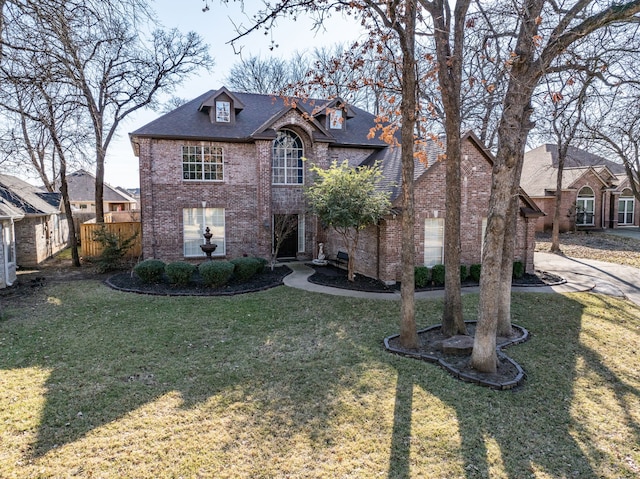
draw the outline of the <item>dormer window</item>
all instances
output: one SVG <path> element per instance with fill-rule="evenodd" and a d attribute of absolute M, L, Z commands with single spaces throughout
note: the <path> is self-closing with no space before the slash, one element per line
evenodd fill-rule
<path fill-rule="evenodd" d="M 230 106 L 231 108 L 230 102 L 226 101 L 216 100 L 215 105 L 215 116 L 216 122 L 223 123 L 228 123 L 231 121 L 230 114 Z"/>
<path fill-rule="evenodd" d="M 330 129 L 343 129 L 343 111 L 340 109 L 332 109 L 329 115 L 329 125 Z"/>

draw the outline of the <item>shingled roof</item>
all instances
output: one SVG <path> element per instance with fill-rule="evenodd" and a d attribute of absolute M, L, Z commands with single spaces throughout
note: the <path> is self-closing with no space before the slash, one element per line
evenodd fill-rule
<path fill-rule="evenodd" d="M 80 169 L 67 176 L 67 182 L 70 201 L 95 202 L 95 176 L 86 170 Z M 112 202 L 124 202 L 135 203 L 136 200 L 124 192 L 117 190 L 104 182 L 103 195 L 103 201 Z"/>
<path fill-rule="evenodd" d="M 7 204 L 27 215 L 42 215 L 55 214 L 60 212 L 60 207 L 61 195 L 58 193 L 52 193 L 44 191 L 18 178 L 8 175 L 0 174 L 0 198 Z"/>
<path fill-rule="evenodd" d="M 546 144 L 525 153 L 521 181 L 521 185 L 531 196 L 543 196 L 556 189 L 556 183 L 558 167 L 558 150 L 556 145 Z M 609 160 L 581 149 L 573 147 L 569 147 L 563 171 L 562 188 L 567 189 L 579 178 L 590 171 L 601 177 L 606 182 L 611 181 L 613 176 L 625 175 L 624 165 Z"/>
<path fill-rule="evenodd" d="M 307 100 L 293 99 L 285 99 L 279 96 L 229 92 L 224 89 L 209 91 L 168 113 L 130 133 L 130 138 L 143 137 L 165 139 L 181 139 L 211 141 L 251 142 L 258 138 L 275 137 L 275 132 L 269 128 L 272 123 L 292 109 L 296 109 L 308 118 L 311 123 L 315 123 L 318 133 L 314 140 L 330 142 L 338 146 L 350 146 L 383 147 L 388 146 L 381 139 L 368 137 L 371 128 L 375 123 L 375 116 L 357 107 L 349 106 L 345 128 L 338 130 L 324 129 L 315 117 L 324 114 L 327 104 L 327 100 L 311 99 Z M 242 107 L 235 115 L 235 122 L 228 124 L 211 122 L 207 113 L 202 106 L 211 103 L 211 99 L 222 91 L 227 92 L 242 103 Z"/>

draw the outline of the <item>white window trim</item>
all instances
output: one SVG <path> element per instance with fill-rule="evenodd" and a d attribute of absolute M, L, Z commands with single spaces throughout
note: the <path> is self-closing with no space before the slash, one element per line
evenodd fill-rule
<path fill-rule="evenodd" d="M 210 241 L 219 245 L 211 256 L 226 256 L 226 210 L 223 208 L 183 208 L 183 224 L 182 228 L 183 238 L 183 256 L 186 258 L 193 258 L 206 257 L 206 255 L 202 250 L 191 253 L 187 251 L 187 237 L 185 230 L 187 216 L 186 212 L 189 210 L 196 210 L 195 216 L 199 222 L 188 226 L 198 226 L 198 244 L 205 244 L 204 232 L 207 226 L 222 228 L 223 235 L 222 238 L 214 236 Z M 217 210 L 221 211 L 222 225 L 218 225 L 208 224 L 207 219 L 207 210 Z"/>
<path fill-rule="evenodd" d="M 431 267 L 437 264 L 443 264 L 444 254 L 444 218 L 425 218 L 424 227 L 423 261 L 424 266 Z M 438 262 L 433 262 L 434 255 L 431 254 L 427 255 L 427 248 L 433 249 L 438 248 L 440 249 L 440 257 Z M 427 234 L 436 230 L 437 227 L 438 232 L 437 236 L 432 234 Z M 428 246 L 428 239 L 431 239 L 430 243 Z M 431 224 L 435 224 L 437 226 L 432 226 Z M 439 242 L 439 245 L 435 244 Z"/>
<path fill-rule="evenodd" d="M 197 182 L 220 183 L 225 181 L 225 170 L 226 170 L 224 162 L 224 150 L 221 146 L 217 146 L 211 143 L 202 143 L 198 145 L 181 145 L 180 150 L 181 155 L 182 179 L 183 182 Z M 204 179 L 204 168 L 205 164 L 204 159 L 204 147 L 208 147 L 212 149 L 218 149 L 220 153 L 220 163 L 222 170 L 222 174 L 220 179 Z M 200 164 L 201 168 L 201 178 L 185 178 L 184 167 L 185 163 L 184 156 L 185 158 L 185 153 L 184 149 L 191 147 L 200 148 L 200 162 L 186 162 L 189 164 Z"/>
<path fill-rule="evenodd" d="M 287 167 L 287 155 L 284 159 L 284 167 L 280 166 L 276 167 L 274 165 L 274 156 L 275 150 L 274 145 L 272 145 L 271 156 L 271 167 L 272 185 L 295 186 L 304 184 L 305 180 L 304 164 L 294 167 L 296 169 Z M 305 156 L 304 149 L 304 144 L 301 137 L 296 132 L 286 129 L 284 129 L 279 132 L 287 133 L 296 137 L 300 142 L 301 158 Z M 280 170 L 284 169 L 284 182 L 278 182 L 274 181 L 274 171 L 276 168 Z M 301 181 L 292 182 L 286 181 L 290 178 L 288 174 L 289 170 L 295 170 L 295 176 L 296 180 L 300 179 Z M 297 163 L 301 162 L 300 158 L 296 158 Z"/>

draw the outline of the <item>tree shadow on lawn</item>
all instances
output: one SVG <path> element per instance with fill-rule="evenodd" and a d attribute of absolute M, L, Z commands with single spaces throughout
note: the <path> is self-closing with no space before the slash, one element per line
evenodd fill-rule
<path fill-rule="evenodd" d="M 0 369 L 36 367 L 48 370 L 37 435 L 24 455 L 36 460 L 53 450 L 81 439 L 100 427 L 119 420 L 170 393 L 178 392 L 183 410 L 197 407 L 217 396 L 222 403 L 258 408 L 265 429 L 287 426 L 308 432 L 312 440 L 324 445 L 331 440 L 327 425 L 335 399 L 334 392 L 345 376 L 350 378 L 363 350 L 345 334 L 345 317 L 359 318 L 364 311 L 376 314 L 376 303 L 347 299 L 339 302 L 345 309 L 334 310 L 335 298 L 281 287 L 240 297 L 176 298 L 134 295 L 112 291 L 96 283 L 90 288 L 68 288 L 61 284 L 48 288 L 45 296 L 56 299 L 57 305 L 45 304 L 46 310 L 19 322 L 0 324 L 0 332 L 7 332 L 14 354 L 0 358 Z M 347 321 L 355 329 L 366 326 Z"/>
<path fill-rule="evenodd" d="M 344 439 L 334 422 L 338 411 L 355 407 L 339 395 L 354 399 L 367 425 L 374 424 L 390 445 L 388 478 L 407 478 L 416 473 L 415 448 L 433 438 L 420 436 L 416 411 L 430 407 L 415 400 L 417 392 L 433 395 L 455 413 L 458 437 L 457 451 L 450 453 L 469 479 L 490 477 L 493 465 L 502 462 L 508 478 L 530 477 L 535 466 L 553 477 L 599 478 L 593 467 L 599 460 L 622 463 L 623 459 L 609 458 L 590 443 L 589 434 L 571 414 L 577 361 L 585 361 L 589 370 L 620 387 L 618 401 L 627 393 L 633 394 L 597 354 L 580 343 L 582 303 L 544 294 L 534 308 L 523 311 L 514 306 L 514 321 L 532 331 L 533 339 L 509 351 L 528 372 L 528 379 L 519 390 L 498 392 L 458 381 L 431 364 L 391 355 L 383 349 L 381 339 L 395 329 L 398 305 L 387 302 L 335 298 L 281 287 L 243 297 L 193 298 L 136 297 L 133 311 L 131 295 L 115 292 L 96 284 L 92 289 L 56 287 L 47 292 L 60 300 L 31 321 L 0 323 L 0 332 L 8 337 L 11 354 L 3 355 L 0 364 L 2 370 L 35 366 L 51 370 L 45 384 L 44 403 L 37 434 L 25 456 L 36 459 L 61 446 L 78 441 L 97 428 L 120 419 L 169 393 L 179 393 L 182 411 L 199 407 L 215 396 L 216 406 L 208 405 L 202 417 L 216 415 L 223 419 L 233 408 L 243 408 L 247 413 L 228 429 L 228 438 L 215 438 L 229 449 L 229 458 L 240 457 L 247 447 L 241 437 L 247 430 L 258 430 L 269 452 L 254 464 L 256 474 L 271 467 L 270 474 L 298 456 L 292 436 L 306 435 L 321 461 Z M 395 388 L 395 406 L 388 428 L 381 416 L 386 410 L 376 402 L 388 396 L 393 401 L 393 391 L 382 388 L 370 396 L 369 373 L 378 367 L 378 376 L 389 377 L 388 389 Z M 418 301 L 418 316 L 434 324 L 440 314 L 438 301 Z M 624 420 L 638 440 L 638 425 L 629 409 Z M 377 448 L 386 447 L 386 440 L 371 438 Z M 344 458 L 356 467 L 361 458 Z M 472 304 L 478 298 L 465 297 L 465 304 Z M 83 317 L 74 318 L 81 304 Z"/>
<path fill-rule="evenodd" d="M 558 296 L 544 296 L 537 311 L 527 311 L 524 317 L 513 319 L 533 332 L 533 338 L 526 343 L 513 346 L 508 350 L 527 371 L 527 379 L 524 386 L 511 390 L 497 391 L 467 383 L 454 387 L 443 387 L 420 372 L 421 362 L 414 359 L 391 356 L 389 361 L 398 370 L 391 455 L 388 477 L 396 479 L 411 478 L 411 450 L 415 445 L 412 431 L 420 427 L 413 421 L 414 399 L 420 390 L 432 394 L 454 411 L 459 428 L 460 456 L 464 464 L 464 477 L 471 479 L 494 477 L 502 467 L 507 478 L 516 479 L 542 474 L 555 477 L 594 479 L 604 476 L 593 468 L 604 464 L 613 465 L 617 477 L 634 477 L 637 465 L 625 463 L 625 458 L 612 456 L 618 453 L 614 447 L 604 451 L 593 442 L 586 417 L 578 418 L 572 408 L 573 401 L 584 401 L 574 397 L 577 380 L 586 374 L 595 375 L 597 383 L 615 397 L 625 426 L 635 439 L 635 443 L 640 443 L 640 424 L 632 412 L 627 394 L 640 398 L 638 389 L 628 384 L 605 364 L 600 355 L 581 342 L 583 304 Z M 605 305 L 608 297 L 592 296 Z"/>

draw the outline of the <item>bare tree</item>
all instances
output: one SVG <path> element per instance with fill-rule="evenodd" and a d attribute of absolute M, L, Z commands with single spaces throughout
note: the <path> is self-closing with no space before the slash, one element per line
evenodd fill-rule
<path fill-rule="evenodd" d="M 171 91 L 198 68 L 211 66 L 212 62 L 200 37 L 194 33 L 183 35 L 176 31 L 151 30 L 144 40 L 146 26 L 150 24 L 151 14 L 144 0 L 111 0 L 107 2 L 88 0 L 53 0 L 46 2 L 28 0 L 5 9 L 9 20 L 5 25 L 13 30 L 12 43 L 4 42 L 4 55 L 19 55 L 22 51 L 37 54 L 39 63 L 57 79 L 75 90 L 74 102 L 83 108 L 85 121 L 91 127 L 96 169 L 96 214 L 98 222 L 103 222 L 103 200 L 104 164 L 107 151 L 121 121 L 135 111 L 146 106 L 154 106 L 157 94 L 162 91 Z"/>

